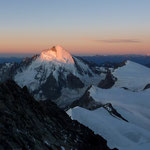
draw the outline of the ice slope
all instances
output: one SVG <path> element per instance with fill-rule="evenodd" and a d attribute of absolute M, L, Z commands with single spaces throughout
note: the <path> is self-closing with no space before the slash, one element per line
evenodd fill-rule
<path fill-rule="evenodd" d="M 142 65 L 135 63 L 131 61 L 127 61 L 125 65 L 114 70 L 113 74 L 117 79 L 117 80 L 114 86 L 117 87 L 125 87 L 129 89 L 134 91 L 138 91 L 143 90 L 145 86 L 149 83 L 150 83 L 150 69 Z"/>
<path fill-rule="evenodd" d="M 80 107 L 76 107 L 67 111 L 68 115 L 74 120 L 78 120 L 78 121 L 86 126 L 87 126 L 94 131 L 94 133 L 102 135 L 107 141 L 109 146 L 112 148 L 116 147 L 120 149 L 118 150 L 137 150 L 138 147 L 138 150 L 141 146 L 141 150 L 149 150 L 150 142 L 150 131 L 146 130 L 135 125 L 131 123 L 128 123 L 124 121 L 117 119 L 111 116 L 107 111 L 102 108 L 96 109 L 98 110 L 90 111 Z M 145 148 L 145 149 L 143 147 L 144 144 Z"/>
<path fill-rule="evenodd" d="M 90 95 L 95 101 L 103 103 L 103 104 L 110 103 L 116 108 L 120 110 L 119 112 L 122 114 L 121 111 L 130 112 L 124 116 L 126 119 L 135 124 L 143 128 L 150 130 L 150 98 L 149 100 L 150 94 L 150 89 L 144 90 L 146 91 L 134 92 L 120 88 L 103 89 L 93 86 L 92 87 L 89 91 L 90 93 Z M 128 118 L 134 115 L 134 117 L 130 119 Z"/>
<path fill-rule="evenodd" d="M 92 87 L 89 91 L 91 96 L 95 101 L 100 102 L 103 104 L 110 103 L 112 103 L 113 107 L 126 119 L 130 122 L 126 122 L 112 116 L 103 108 L 99 108 L 93 111 L 87 110 L 83 108 L 79 107 L 76 107 L 67 111 L 67 112 L 72 119 L 76 120 L 92 129 L 95 133 L 101 134 L 108 142 L 108 145 L 113 148 L 113 147 L 117 147 L 121 150 L 149 150 L 150 144 L 150 99 L 149 101 L 150 94 L 150 90 L 148 89 L 145 91 L 138 92 L 134 92 L 126 90 L 119 88 L 103 89 L 97 88 L 99 87 L 92 86 Z"/>

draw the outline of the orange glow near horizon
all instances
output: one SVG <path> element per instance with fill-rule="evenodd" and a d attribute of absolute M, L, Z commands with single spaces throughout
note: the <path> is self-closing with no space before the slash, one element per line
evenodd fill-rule
<path fill-rule="evenodd" d="M 111 30 L 107 32 L 105 32 L 101 29 L 102 30 L 96 32 L 89 31 L 89 34 L 85 31 L 80 31 L 76 32 L 72 30 L 68 31 L 67 33 L 65 32 L 60 32 L 59 34 L 59 31 L 55 32 L 51 30 L 48 33 L 47 30 L 34 30 L 30 32 L 22 29 L 21 29 L 16 32 L 11 30 L 11 33 L 9 30 L 1 32 L 0 41 L 0 55 L 3 53 L 20 53 L 24 54 L 29 53 L 35 54 L 39 53 L 43 50 L 49 48 L 56 45 L 60 45 L 70 52 L 70 53 L 78 55 L 92 55 L 99 54 L 97 55 L 104 54 L 141 54 L 146 55 L 144 54 L 150 53 L 150 37 L 149 32 L 148 32 L 144 30 L 138 32 L 133 29 L 121 31 L 119 30 Z"/>
<path fill-rule="evenodd" d="M 38 36 L 39 38 L 31 36 L 28 38 L 27 36 L 21 37 L 20 36 L 14 37 L 10 37 L 8 38 L 7 36 L 1 39 L 0 38 L 1 43 L 0 44 L 0 55 L 4 53 L 7 54 L 18 53 L 23 54 L 30 53 L 35 54 L 39 53 L 43 50 L 49 48 L 50 48 L 55 45 L 60 45 L 70 52 L 70 53 L 78 55 L 92 55 L 99 54 L 97 55 L 104 54 L 141 54 L 145 55 L 150 53 L 150 44 L 149 40 L 145 39 L 143 39 L 140 41 L 129 40 L 126 38 L 114 38 L 116 39 L 111 38 L 108 40 L 96 40 L 77 38 L 78 37 L 72 38 L 66 37 L 62 37 L 61 40 L 57 40 L 57 37 L 53 38 L 48 37 Z M 135 39 L 137 38 L 132 38 Z"/>
<path fill-rule="evenodd" d="M 72 1 L 35 1 L 28 0 L 24 1 L 15 0 L 11 1 L 4 0 L 6 1 L 1 1 L 0 10 L 0 16 L 1 20 L 0 27 L 0 56 L 5 53 L 10 54 L 16 54 L 14 53 L 23 54 L 31 53 L 33 54 L 40 53 L 44 49 L 50 48 L 56 45 L 60 45 L 73 54 L 78 55 L 93 55 L 108 54 L 150 54 L 150 11 L 149 7 L 150 5 L 150 1 L 147 0 L 143 1 L 132 0 L 120 1 L 109 1 L 109 4 L 106 0 L 98 1 L 100 0 L 93 1 L 89 0 L 85 1 L 80 0 Z"/>
<path fill-rule="evenodd" d="M 103 45 L 105 46 L 99 45 L 101 46 L 94 45 L 96 46 L 83 46 L 85 45 L 77 46 L 71 46 L 66 44 L 66 46 L 59 44 L 60 45 L 61 45 L 67 50 L 71 53 L 73 54 L 80 55 L 95 55 L 95 54 L 99 55 L 104 54 L 111 55 L 116 54 L 120 55 L 121 54 L 140 54 L 145 55 L 150 54 L 150 47 L 146 46 L 130 46 L 129 47 L 125 45 L 121 46 L 112 46 L 114 45 L 107 46 Z M 34 54 L 41 53 L 42 50 L 50 48 L 55 45 L 48 46 L 44 46 L 36 44 L 39 46 L 33 45 L 26 46 L 22 45 L 20 47 L 20 45 L 13 48 L 12 45 L 9 49 L 9 47 L 1 47 L 0 50 L 0 55 L 3 54 L 11 54 L 15 53 L 24 54 L 30 54 L 28 53 Z M 142 48 L 144 47 L 144 49 Z"/>

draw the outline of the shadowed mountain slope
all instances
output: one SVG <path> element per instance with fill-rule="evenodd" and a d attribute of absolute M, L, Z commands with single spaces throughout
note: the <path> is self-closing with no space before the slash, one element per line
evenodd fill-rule
<path fill-rule="evenodd" d="M 0 150 L 14 150 L 18 149 L 27 150 L 61 150 L 63 149 L 68 150 L 72 149 L 85 150 L 109 150 L 106 144 L 107 142 L 100 136 L 95 134 L 89 129 L 76 121 L 72 121 L 66 113 L 62 110 L 57 107 L 54 103 L 49 100 L 45 101 L 36 101 L 28 92 L 26 87 L 20 88 L 15 82 L 11 81 L 7 81 L 6 83 L 0 84 Z"/>

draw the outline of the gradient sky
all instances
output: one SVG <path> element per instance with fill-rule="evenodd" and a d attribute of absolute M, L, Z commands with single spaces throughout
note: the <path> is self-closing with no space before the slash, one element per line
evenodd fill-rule
<path fill-rule="evenodd" d="M 93 54 L 150 54 L 150 0 L 0 0 L 0 57 L 4 53 L 13 54 L 20 53 L 24 54 L 27 53 L 39 53 L 41 50 L 49 48 L 55 45 L 61 45 L 69 51 L 74 54 L 85 54 L 83 55 Z"/>

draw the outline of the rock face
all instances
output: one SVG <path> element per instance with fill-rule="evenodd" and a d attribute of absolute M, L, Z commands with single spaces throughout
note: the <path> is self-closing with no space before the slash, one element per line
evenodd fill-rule
<path fill-rule="evenodd" d="M 15 72 L 16 68 L 18 68 L 18 64 L 16 63 L 2 63 L 4 64 L 0 64 L 0 82 L 3 82 L 13 77 L 13 76 Z"/>
<path fill-rule="evenodd" d="M 112 72 L 108 72 L 105 79 L 101 81 L 98 85 L 98 87 L 105 89 L 109 89 L 110 88 L 114 85 L 116 80 L 118 80 L 110 73 Z"/>
<path fill-rule="evenodd" d="M 111 103 L 106 103 L 108 104 L 104 104 L 103 107 L 104 108 L 109 112 L 112 116 L 117 117 L 127 122 L 129 121 L 127 120 L 123 117 L 122 116 L 120 113 L 119 114 L 115 108 L 114 109 Z"/>
<path fill-rule="evenodd" d="M 83 95 L 82 97 L 81 95 L 81 98 L 75 101 L 71 104 L 69 108 L 73 108 L 77 106 L 85 108 L 90 110 L 94 110 L 100 107 L 102 107 L 102 104 L 95 101 L 90 95 L 89 90 L 91 87 L 91 85 L 85 92 Z"/>
<path fill-rule="evenodd" d="M 150 88 L 150 84 L 147 84 L 144 88 L 143 90 L 149 89 Z"/>
<path fill-rule="evenodd" d="M 81 150 L 109 150 L 104 139 L 98 135 L 96 135 L 89 129 L 76 121 L 72 121 L 64 111 L 60 109 L 52 102 L 50 100 L 37 102 L 28 92 L 27 88 L 25 87 L 22 89 L 12 81 L 7 81 L 6 83 L 0 84 L 0 150 L 14 150 L 18 149 L 29 150 L 61 150 L 63 149 L 68 150 L 72 149 L 72 150 L 76 149 Z"/>

